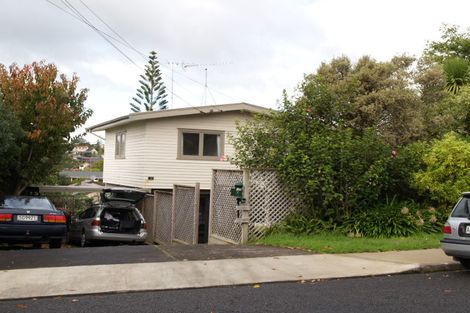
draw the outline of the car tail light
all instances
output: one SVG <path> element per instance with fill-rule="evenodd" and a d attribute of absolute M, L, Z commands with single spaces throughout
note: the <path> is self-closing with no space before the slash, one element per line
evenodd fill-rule
<path fill-rule="evenodd" d="M 141 227 L 142 228 L 146 230 L 147 230 L 148 225 L 146 224 L 148 223 L 143 223 Z"/>
<path fill-rule="evenodd" d="M 66 223 L 66 217 L 63 215 L 43 215 L 43 221 L 49 223 Z"/>
<path fill-rule="evenodd" d="M 91 226 L 95 226 L 100 227 L 100 219 L 98 218 L 96 219 L 94 219 L 91 224 Z"/>
<path fill-rule="evenodd" d="M 446 234 L 451 234 L 452 232 L 452 231 L 451 227 L 449 223 L 446 223 L 443 228 L 443 233 Z"/>
<path fill-rule="evenodd" d="M 13 216 L 13 214 L 9 213 L 0 213 L 0 222 L 7 222 L 12 220 Z"/>

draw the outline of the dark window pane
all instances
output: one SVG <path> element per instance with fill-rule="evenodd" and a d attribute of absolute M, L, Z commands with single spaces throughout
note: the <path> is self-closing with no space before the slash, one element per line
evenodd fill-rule
<path fill-rule="evenodd" d="M 183 133 L 183 155 L 199 155 L 199 134 L 197 133 Z"/>
<path fill-rule="evenodd" d="M 470 211 L 469 200 L 468 198 L 462 198 L 457 205 L 452 213 L 452 217 L 467 217 L 470 215 Z"/>
<path fill-rule="evenodd" d="M 219 156 L 219 145 L 220 135 L 212 134 L 204 134 L 204 140 L 203 155 L 206 156 Z"/>

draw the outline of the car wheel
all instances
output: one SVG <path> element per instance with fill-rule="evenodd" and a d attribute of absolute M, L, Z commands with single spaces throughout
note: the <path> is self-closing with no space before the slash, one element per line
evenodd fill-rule
<path fill-rule="evenodd" d="M 83 231 L 81 236 L 80 239 L 80 246 L 82 247 L 86 247 L 88 243 L 86 237 L 85 232 Z"/>
<path fill-rule="evenodd" d="M 61 248 L 62 242 L 62 240 L 60 239 L 54 239 L 49 242 L 49 248 L 52 249 L 56 249 Z"/>
<path fill-rule="evenodd" d="M 465 269 L 470 269 L 470 259 L 459 259 L 459 261 L 463 267 L 467 268 Z"/>

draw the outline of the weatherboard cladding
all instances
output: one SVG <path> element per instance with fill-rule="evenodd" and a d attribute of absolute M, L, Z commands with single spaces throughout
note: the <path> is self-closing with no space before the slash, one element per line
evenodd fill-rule
<path fill-rule="evenodd" d="M 106 131 L 106 141 L 104 179 L 105 183 L 147 188 L 170 189 L 175 184 L 193 185 L 197 182 L 201 182 L 201 189 L 210 189 L 212 173 L 212 169 L 237 169 L 228 162 L 222 161 L 183 160 L 177 160 L 178 129 L 194 129 L 224 131 L 225 135 L 224 154 L 231 156 L 234 151 L 233 146 L 228 143 L 228 136 L 236 132 L 235 120 L 244 120 L 250 116 L 246 113 L 234 112 L 173 117 L 135 122 L 124 127 Z M 114 159 L 115 133 L 123 130 L 127 130 L 126 149 L 126 159 Z M 149 180 L 148 177 L 154 177 L 154 180 Z"/>
<path fill-rule="evenodd" d="M 103 179 L 105 183 L 110 183 L 114 182 L 118 184 L 129 186 L 141 187 L 141 183 L 144 172 L 143 163 L 142 161 L 145 156 L 144 144 L 145 145 L 145 124 L 134 123 L 136 124 L 126 126 L 126 129 L 116 129 L 106 132 L 105 139 L 104 168 Z M 115 159 L 115 137 L 117 132 L 123 131 L 126 130 L 126 134 L 125 159 Z"/>

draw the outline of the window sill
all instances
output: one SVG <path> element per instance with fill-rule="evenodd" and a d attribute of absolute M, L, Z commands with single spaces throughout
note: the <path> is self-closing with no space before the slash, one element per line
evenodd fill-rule
<path fill-rule="evenodd" d="M 221 162 L 220 158 L 222 158 L 218 156 L 216 157 L 210 157 L 192 156 L 181 156 L 177 157 L 177 160 L 182 160 L 199 161 L 210 161 L 215 162 L 213 161 Z"/>

